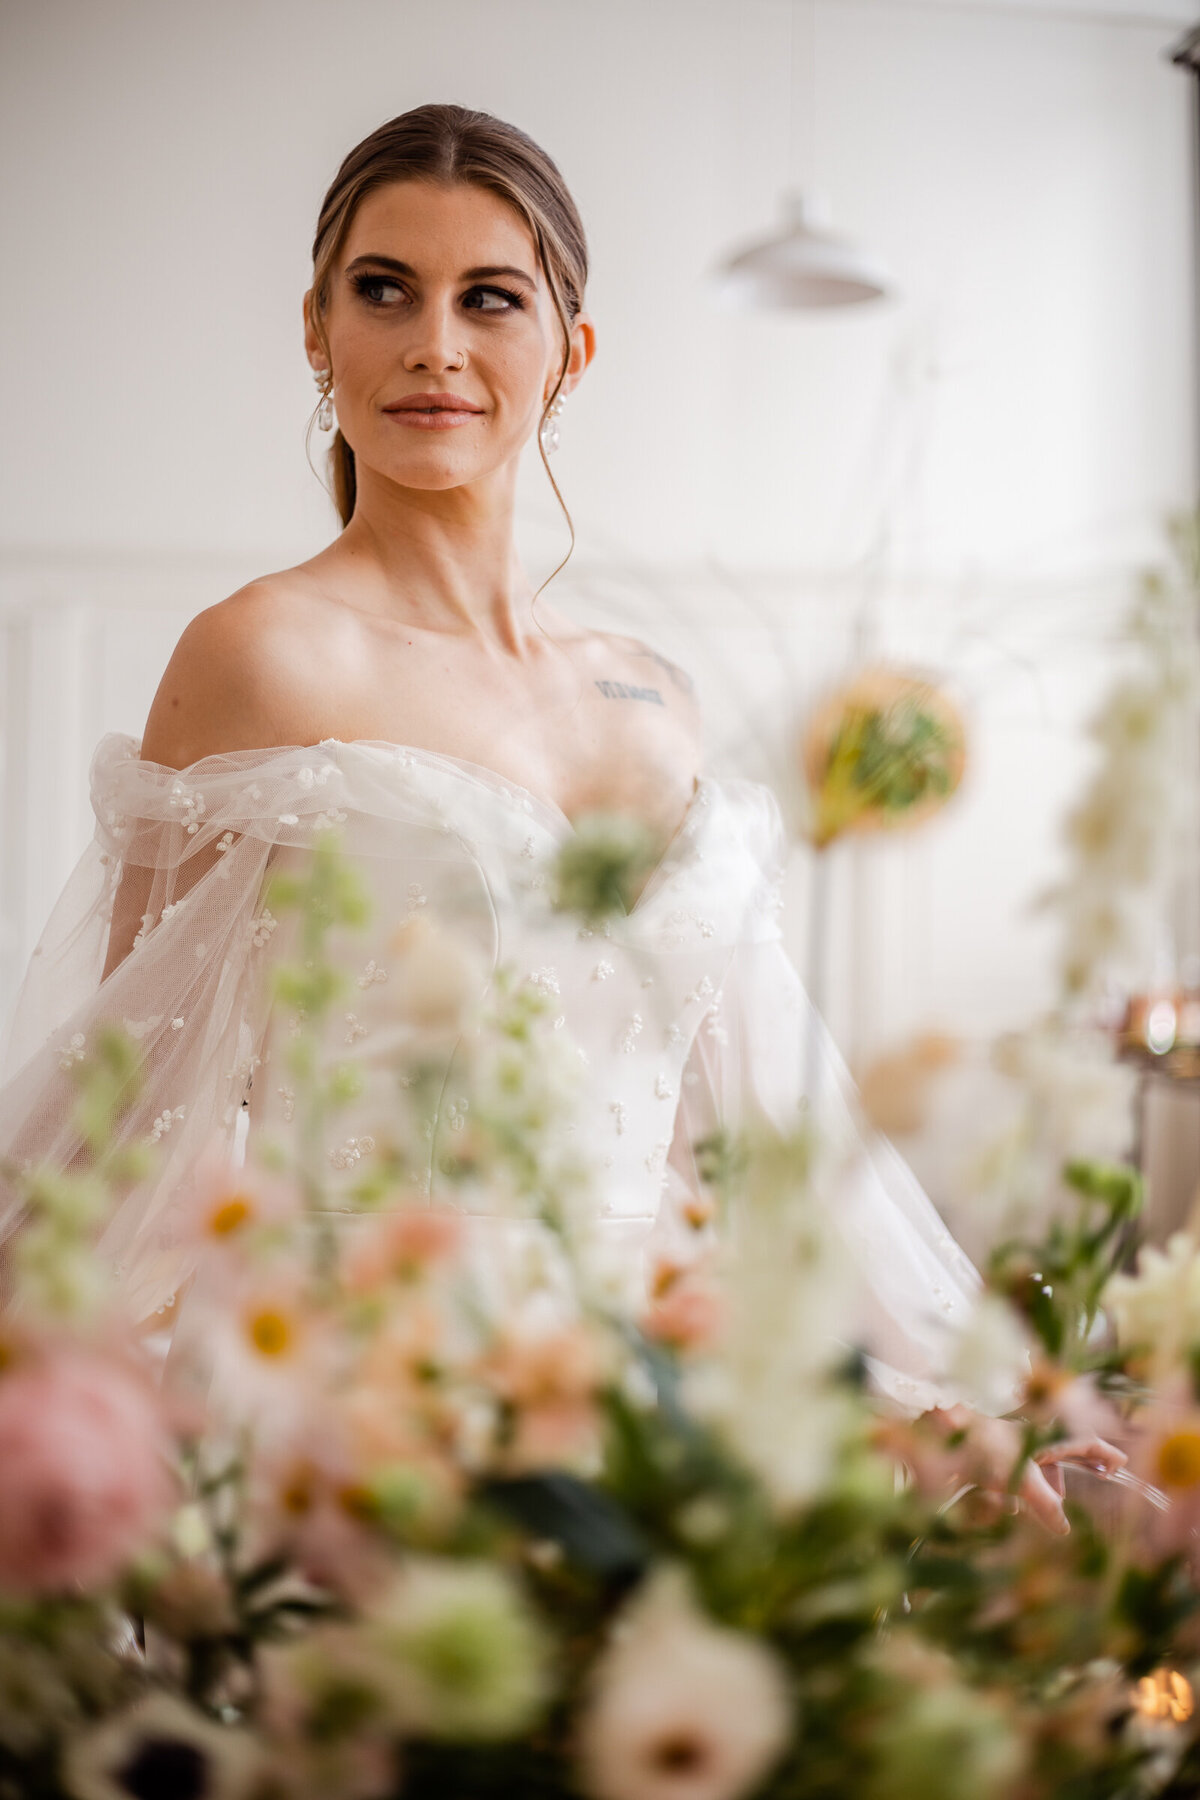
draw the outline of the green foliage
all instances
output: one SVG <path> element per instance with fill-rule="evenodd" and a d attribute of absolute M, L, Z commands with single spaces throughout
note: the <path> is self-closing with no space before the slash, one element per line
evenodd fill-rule
<path fill-rule="evenodd" d="M 1131 1229 L 1142 1207 L 1144 1188 L 1140 1173 L 1130 1165 L 1077 1160 L 1066 1163 L 1062 1179 L 1079 1197 L 1079 1208 L 1073 1220 L 1053 1219 L 1041 1244 L 1013 1239 L 994 1248 L 988 1264 L 990 1281 L 1021 1310 L 1036 1332 L 1047 1354 L 1075 1369 L 1097 1368 L 1106 1360 L 1104 1351 L 1097 1354 L 1091 1340 L 1104 1287 L 1131 1252 Z"/>
<path fill-rule="evenodd" d="M 594 925 L 613 915 L 630 913 L 642 883 L 657 864 L 660 846 L 652 833 L 638 820 L 628 815 L 597 813 L 581 820 L 559 851 L 553 871 L 553 903 L 558 910 L 572 912 Z"/>
<path fill-rule="evenodd" d="M 956 784 L 955 761 L 961 751 L 959 736 L 938 713 L 924 706 L 916 693 L 901 694 L 888 705 L 848 704 L 831 739 L 816 796 L 815 842 L 822 847 L 869 813 L 880 813 L 887 822 L 894 822 L 921 803 L 947 798 Z"/>

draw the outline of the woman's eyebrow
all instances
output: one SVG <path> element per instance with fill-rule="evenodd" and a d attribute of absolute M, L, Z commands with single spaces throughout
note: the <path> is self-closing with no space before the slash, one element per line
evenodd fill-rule
<path fill-rule="evenodd" d="M 416 270 L 405 262 L 388 256 L 366 253 L 354 259 L 346 268 L 347 275 L 365 264 L 382 267 L 408 278 L 417 278 Z M 507 265 L 473 267 L 465 271 L 460 279 L 481 279 L 502 276 L 515 277 L 523 281 L 533 288 L 536 284 L 532 277 L 518 267 Z"/>

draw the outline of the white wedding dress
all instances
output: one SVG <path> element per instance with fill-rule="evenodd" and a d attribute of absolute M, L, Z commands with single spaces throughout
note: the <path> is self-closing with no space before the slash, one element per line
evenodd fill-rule
<path fill-rule="evenodd" d="M 54 907 L 24 977 L 0 1066 L 0 1166 L 69 1165 L 78 1150 L 71 1071 L 107 1018 L 121 1022 L 141 1046 L 143 1091 L 120 1125 L 120 1141 L 148 1140 L 160 1153 L 154 1175 L 118 1201 L 99 1243 L 141 1317 L 167 1304 L 190 1271 L 178 1217 L 186 1175 L 208 1144 L 240 1148 L 260 1130 L 277 1140 L 296 1126 L 295 1100 L 279 1049 L 298 1022 L 268 996 L 263 976 L 272 959 L 293 953 L 295 914 L 276 921 L 263 903 L 267 875 L 283 866 L 303 867 L 316 834 L 335 828 L 373 898 L 368 931 L 330 937 L 328 949 L 351 963 L 350 999 L 333 1014 L 330 1053 L 359 1065 L 363 1087 L 323 1148 L 330 1201 L 363 1173 L 404 1033 L 389 1002 L 389 938 L 415 912 L 467 934 L 491 968 L 503 963 L 547 995 L 586 1072 L 577 1141 L 595 1175 L 595 1231 L 637 1259 L 670 1225 L 670 1209 L 696 1184 L 690 1146 L 720 1122 L 733 1127 L 754 1108 L 783 1130 L 798 1122 L 811 1030 L 820 1049 L 820 1117 L 854 1133 L 862 1150 L 835 1210 L 861 1279 L 859 1316 L 846 1320 L 845 1338 L 866 1347 L 875 1384 L 908 1412 L 958 1397 L 942 1380 L 951 1330 L 969 1315 L 980 1279 L 899 1155 L 861 1122 L 847 1070 L 812 1009 L 781 940 L 779 888 L 787 844 L 774 794 L 754 781 L 701 777 L 677 832 L 630 912 L 593 931 L 550 907 L 548 862 L 575 828 L 558 808 L 476 763 L 372 739 L 211 755 L 181 771 L 142 760 L 134 737 L 110 732 L 96 746 L 90 774 L 96 831 Z M 142 869 L 144 910 L 125 959 L 101 982 L 121 875 L 131 864 Z M 438 1198 L 438 1144 L 459 1118 L 452 1051 L 429 1134 L 428 1194 Z M 0 1178 L 0 1241 L 20 1225 L 21 1209 L 12 1184 Z"/>

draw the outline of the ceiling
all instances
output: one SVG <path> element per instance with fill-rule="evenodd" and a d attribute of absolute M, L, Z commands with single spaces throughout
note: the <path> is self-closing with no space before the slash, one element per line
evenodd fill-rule
<path fill-rule="evenodd" d="M 1186 27 L 1200 23 L 1200 0 L 866 0 L 885 8 L 913 7 L 930 10 L 1013 12 L 1060 18 L 1110 19 L 1116 22 Z M 839 0 L 823 0 L 823 4 L 836 6 Z M 798 0 L 799 4 L 813 4 L 815 0 Z"/>

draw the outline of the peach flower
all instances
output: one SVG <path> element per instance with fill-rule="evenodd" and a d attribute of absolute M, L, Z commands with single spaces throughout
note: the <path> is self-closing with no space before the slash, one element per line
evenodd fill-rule
<path fill-rule="evenodd" d="M 1151 1494 L 1128 1502 L 1135 1511 L 1137 1541 L 1145 1553 L 1156 1559 L 1180 1550 L 1186 1554 L 1194 1575 L 1200 1578 L 1200 1406 L 1193 1400 L 1189 1378 L 1182 1375 L 1165 1385 L 1145 1409 L 1134 1416 L 1129 1473 L 1158 1494 L 1158 1505 Z"/>
<path fill-rule="evenodd" d="M 454 1259 L 463 1243 L 464 1223 L 461 1213 L 413 1201 L 372 1223 L 345 1258 L 344 1271 L 347 1288 L 356 1293 L 371 1293 L 391 1283 L 410 1283 L 420 1280 L 431 1267 Z"/>
<path fill-rule="evenodd" d="M 371 1499 L 349 1455 L 339 1443 L 341 1434 L 334 1420 L 312 1418 L 307 1434 L 261 1457 L 254 1470 L 251 1500 L 257 1555 L 287 1553 L 307 1579 L 356 1603 L 366 1602 L 392 1567 L 392 1558 L 373 1528 Z"/>
<path fill-rule="evenodd" d="M 211 1147 L 200 1152 L 188 1178 L 183 1201 L 183 1218 L 180 1233 L 183 1240 L 217 1263 L 232 1259 L 240 1262 L 275 1231 L 288 1226 L 302 1214 L 302 1198 L 294 1182 L 250 1159 L 242 1167 L 233 1162 L 227 1152 Z"/>
<path fill-rule="evenodd" d="M 581 1324 L 539 1325 L 520 1323 L 503 1328 L 480 1362 L 478 1371 L 485 1384 L 506 1408 L 510 1430 L 502 1452 L 502 1462 L 509 1471 L 551 1466 L 592 1448 L 598 1427 L 596 1396 L 607 1372 L 607 1360 L 596 1336 Z"/>
<path fill-rule="evenodd" d="M 289 1256 L 226 1271 L 211 1267 L 202 1272 L 189 1296 L 190 1332 L 180 1356 L 194 1356 L 211 1371 L 210 1407 L 219 1420 L 253 1423 L 262 1438 L 277 1442 L 287 1438 L 307 1414 L 315 1397 L 330 1386 L 340 1349 L 335 1318 L 313 1301 L 307 1285 L 307 1271 L 299 1260 Z"/>
<path fill-rule="evenodd" d="M 411 1483 L 413 1504 L 425 1515 L 442 1508 L 448 1518 L 464 1484 L 459 1464 L 466 1422 L 445 1315 L 422 1290 L 397 1311 L 366 1349 L 340 1407 L 350 1461 L 366 1480 L 375 1480 L 386 1469 L 404 1470 Z"/>
<path fill-rule="evenodd" d="M 656 1266 L 650 1280 L 650 1301 L 639 1323 L 646 1337 L 684 1351 L 706 1347 L 717 1338 L 726 1316 L 723 1296 L 713 1280 L 698 1263 L 683 1264 L 664 1258 Z"/>
<path fill-rule="evenodd" d="M 149 1385 L 131 1367 L 68 1345 L 17 1363 L 0 1376 L 0 1586 L 11 1593 L 45 1593 L 76 1584 L 91 1588 L 109 1581 L 156 1534 L 173 1496 L 173 1484 L 165 1458 L 166 1434 Z"/>

